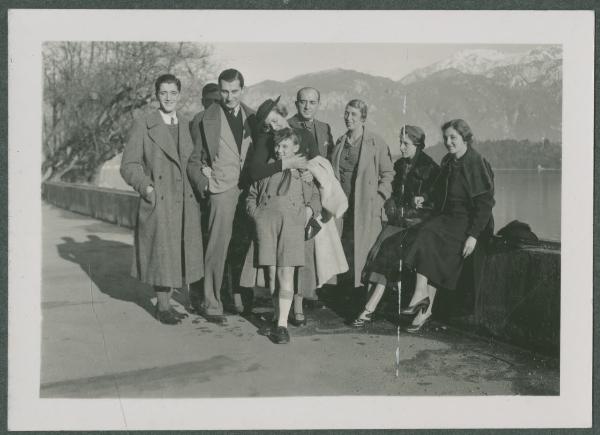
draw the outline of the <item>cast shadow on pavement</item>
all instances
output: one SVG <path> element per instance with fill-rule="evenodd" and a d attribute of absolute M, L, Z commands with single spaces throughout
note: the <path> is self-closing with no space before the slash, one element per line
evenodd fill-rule
<path fill-rule="evenodd" d="M 62 237 L 63 243 L 57 245 L 57 250 L 61 258 L 70 261 L 79 265 L 101 292 L 112 298 L 136 304 L 154 317 L 154 306 L 152 299 L 155 295 L 151 286 L 140 282 L 131 276 L 132 252 L 132 245 L 112 240 L 105 240 L 95 235 L 88 235 L 86 241 L 78 242 L 71 237 L 66 236 Z M 173 298 L 184 305 L 186 296 L 174 291 Z"/>

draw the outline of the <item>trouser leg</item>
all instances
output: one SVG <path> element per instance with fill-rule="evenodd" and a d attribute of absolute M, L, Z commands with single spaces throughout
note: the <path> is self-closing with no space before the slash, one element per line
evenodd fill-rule
<path fill-rule="evenodd" d="M 223 314 L 223 307 L 220 293 L 223 282 L 223 277 L 229 246 L 231 240 L 233 221 L 239 196 L 239 191 L 236 187 L 228 191 L 218 194 L 211 195 L 209 199 L 209 210 L 207 244 L 205 258 L 204 297 L 203 307 L 207 314 L 214 315 L 219 315 Z"/>

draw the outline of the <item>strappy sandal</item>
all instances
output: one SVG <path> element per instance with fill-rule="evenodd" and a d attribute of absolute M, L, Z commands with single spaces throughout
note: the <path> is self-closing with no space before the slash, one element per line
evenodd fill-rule
<path fill-rule="evenodd" d="M 359 317 L 354 320 L 351 325 L 358 328 L 363 327 L 368 323 L 372 322 L 372 314 L 374 313 L 367 310 L 363 310 L 363 311 L 359 316 Z"/>

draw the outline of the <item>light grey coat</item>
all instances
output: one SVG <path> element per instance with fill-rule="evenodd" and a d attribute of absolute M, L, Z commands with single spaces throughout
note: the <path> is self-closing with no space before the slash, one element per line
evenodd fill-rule
<path fill-rule="evenodd" d="M 361 275 L 369 252 L 377 238 L 382 228 L 383 205 L 386 199 L 390 197 L 392 191 L 391 184 L 395 174 L 389 148 L 381 137 L 365 129 L 359 157 L 357 172 L 354 188 L 355 192 L 354 199 L 354 269 L 353 273 L 356 288 L 361 285 Z M 336 178 L 340 180 L 340 157 L 345 141 L 345 135 L 342 135 L 337 141 L 332 153 L 332 164 Z"/>
<path fill-rule="evenodd" d="M 186 165 L 193 148 L 187 119 L 178 115 L 179 127 L 179 154 L 174 140 L 159 112 L 155 111 L 135 121 L 123 153 L 121 168 L 121 174 L 125 181 L 141 195 L 135 234 L 135 245 L 132 275 L 144 282 L 155 286 L 176 287 L 200 280 L 204 274 L 202 237 L 200 223 L 200 207 L 192 189 L 186 173 Z M 154 188 L 154 193 L 147 198 L 146 189 L 151 184 Z M 183 261 L 185 265 L 185 282 L 183 278 Z"/>

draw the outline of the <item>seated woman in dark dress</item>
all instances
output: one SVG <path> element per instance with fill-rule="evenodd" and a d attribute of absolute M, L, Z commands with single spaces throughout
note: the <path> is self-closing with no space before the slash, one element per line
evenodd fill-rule
<path fill-rule="evenodd" d="M 416 270 L 416 288 L 408 308 L 401 311 L 402 315 L 416 315 L 408 332 L 417 332 L 430 317 L 437 288 L 455 289 L 466 258 L 472 254 L 480 238 L 493 234 L 494 177 L 490 164 L 472 147 L 473 134 L 468 124 L 463 119 L 456 119 L 445 123 L 442 127 L 444 142 L 448 152 L 441 162 L 441 171 L 432 191 L 433 199 L 437 212 L 436 216 L 424 223 L 416 234 L 414 240 L 405 245 L 402 256 L 405 266 Z M 421 208 L 428 197 L 415 197 L 416 207 Z"/>
<path fill-rule="evenodd" d="M 394 164 L 395 176 L 392 182 L 392 195 L 386 202 L 384 207 L 389 223 L 384 227 L 369 254 L 363 274 L 363 282 L 368 282 L 371 295 L 363 311 L 353 322 L 353 326 L 360 327 L 370 320 L 384 293 L 389 277 L 393 279 L 400 260 L 397 254 L 395 245 L 402 243 L 407 234 L 407 230 L 427 218 L 430 214 L 428 209 L 421 208 L 417 210 L 414 205 L 414 196 L 421 196 L 430 189 L 439 173 L 439 167 L 423 150 L 425 146 L 425 134 L 422 129 L 416 126 L 406 125 L 400 131 L 400 148 L 401 156 Z M 391 250 L 383 247 L 392 246 Z"/>

